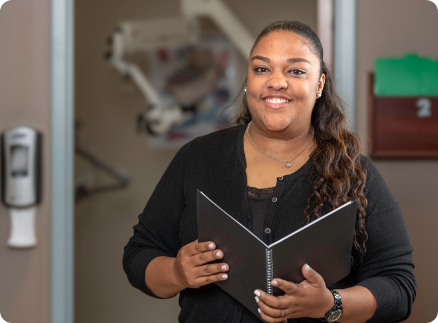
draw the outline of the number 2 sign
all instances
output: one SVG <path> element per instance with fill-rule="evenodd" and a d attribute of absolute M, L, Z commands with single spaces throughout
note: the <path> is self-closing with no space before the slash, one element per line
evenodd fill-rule
<path fill-rule="evenodd" d="M 418 100 L 416 106 L 417 104 L 418 109 L 417 113 L 417 117 L 422 118 L 426 118 L 431 117 L 432 113 L 431 108 L 432 104 L 430 99 L 426 98 L 422 98 Z"/>

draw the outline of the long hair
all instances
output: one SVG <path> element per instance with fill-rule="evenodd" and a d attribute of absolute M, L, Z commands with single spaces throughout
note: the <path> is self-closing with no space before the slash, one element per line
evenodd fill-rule
<path fill-rule="evenodd" d="M 318 174 L 313 184 L 313 191 L 307 201 L 307 206 L 304 211 L 308 224 L 312 215 L 319 217 L 323 206 L 327 206 L 331 211 L 350 200 L 356 200 L 358 204 L 358 220 L 354 236 L 354 246 L 362 255 L 366 250 L 365 242 L 368 238 L 365 226 L 365 210 L 367 206 L 367 200 L 364 194 L 364 189 L 366 182 L 366 174 L 360 160 L 360 146 L 359 139 L 355 133 L 349 130 L 348 124 L 345 115 L 345 105 L 336 92 L 332 76 L 323 60 L 323 50 L 320 40 L 310 27 L 297 21 L 277 21 L 265 27 L 256 40 L 251 50 L 255 48 L 261 38 L 275 31 L 288 31 L 303 37 L 307 44 L 320 60 L 320 75 L 325 74 L 326 82 L 320 98 L 316 100 L 311 117 L 311 126 L 313 127 L 316 146 L 310 156 L 313 160 L 313 166 Z M 235 123 L 241 125 L 252 121 L 245 94 L 243 95 L 242 104 Z M 358 241 L 358 233 L 363 233 L 362 245 Z M 245 87 L 246 80 L 241 90 Z"/>

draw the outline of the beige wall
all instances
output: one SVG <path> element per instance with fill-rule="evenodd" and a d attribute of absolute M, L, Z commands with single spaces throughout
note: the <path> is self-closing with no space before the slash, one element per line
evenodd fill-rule
<path fill-rule="evenodd" d="M 119 20 L 179 15 L 178 0 L 155 1 L 151 0 L 76 0 L 75 58 L 76 88 L 75 100 L 76 118 L 83 123 L 78 135 L 79 142 L 110 163 L 123 166 L 131 175 L 132 183 L 128 189 L 89 197 L 76 205 L 75 283 L 75 314 L 77 323 L 102 322 L 176 322 L 179 309 L 177 297 L 167 300 L 156 300 L 131 287 L 122 268 L 123 247 L 133 233 L 132 228 L 155 186 L 176 151 L 151 150 L 148 146 L 146 134 L 137 135 L 135 131 L 135 117 L 146 106 L 143 98 L 134 86 L 124 86 L 120 75 L 104 61 L 103 54 L 106 50 L 105 41 Z M 270 2 L 263 0 L 226 1 L 226 3 L 248 28 L 255 37 L 264 26 L 275 20 L 284 19 L 302 20 L 316 30 L 316 1 L 278 0 Z M 76 158 L 76 177 L 88 167 L 82 160 Z M 105 181 L 104 175 L 97 175 L 96 184 Z M 245 60 L 241 59 L 242 71 L 246 72 Z M 272 10 L 272 3 L 276 3 L 278 10 Z M 141 65 L 145 61 L 137 57 Z M 240 85 L 243 78 L 240 74 Z"/>
<path fill-rule="evenodd" d="M 0 11 L 0 133 L 13 126 L 25 125 L 33 127 L 41 131 L 43 135 L 43 192 L 41 204 L 37 207 L 36 224 L 37 247 L 22 250 L 9 248 L 6 243 L 10 233 L 10 220 L 8 208 L 1 204 L 0 209 L 0 313 L 7 322 L 20 323 L 28 322 L 39 323 L 47 323 L 50 319 L 50 153 L 50 7 L 50 0 L 16 0 L 5 3 Z"/>
<path fill-rule="evenodd" d="M 438 29 L 438 12 L 436 7 L 432 2 L 413 0 L 358 0 L 357 69 L 357 130 L 367 147 L 367 126 L 368 116 L 367 101 L 368 81 L 367 76 L 369 72 L 374 70 L 374 61 L 375 57 L 400 56 L 408 52 L 412 52 L 438 59 L 437 33 Z M 414 248 L 415 273 L 418 285 L 417 296 L 411 317 L 407 322 L 416 323 L 430 322 L 437 316 L 438 306 L 436 299 L 436 292 L 438 285 L 434 277 L 438 271 L 438 259 L 437 255 L 438 243 L 436 238 L 438 231 L 438 160 L 410 160 L 392 161 L 374 161 L 401 207 L 409 233 L 411 242 Z"/>

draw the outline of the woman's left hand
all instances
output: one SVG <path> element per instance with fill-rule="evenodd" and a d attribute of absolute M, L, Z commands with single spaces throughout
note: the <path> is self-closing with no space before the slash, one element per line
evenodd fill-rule
<path fill-rule="evenodd" d="M 302 272 L 305 279 L 301 283 L 296 284 L 286 280 L 275 278 L 271 281 L 272 286 L 282 289 L 286 294 L 277 297 L 257 289 L 255 292 L 258 303 L 261 318 L 267 322 L 281 322 L 285 319 L 306 317 L 315 318 L 323 318 L 326 314 L 334 305 L 334 299 L 331 292 L 326 286 L 323 278 L 314 270 L 306 264 L 302 267 Z M 281 318 L 281 309 L 284 309 L 284 316 Z"/>

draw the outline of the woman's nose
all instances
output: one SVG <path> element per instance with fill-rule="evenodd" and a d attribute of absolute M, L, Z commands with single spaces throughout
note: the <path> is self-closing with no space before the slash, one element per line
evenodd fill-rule
<path fill-rule="evenodd" d="M 287 89 L 288 85 L 287 81 L 284 77 L 278 76 L 273 76 L 273 77 L 269 79 L 267 83 L 267 87 L 277 91 L 283 89 Z"/>

